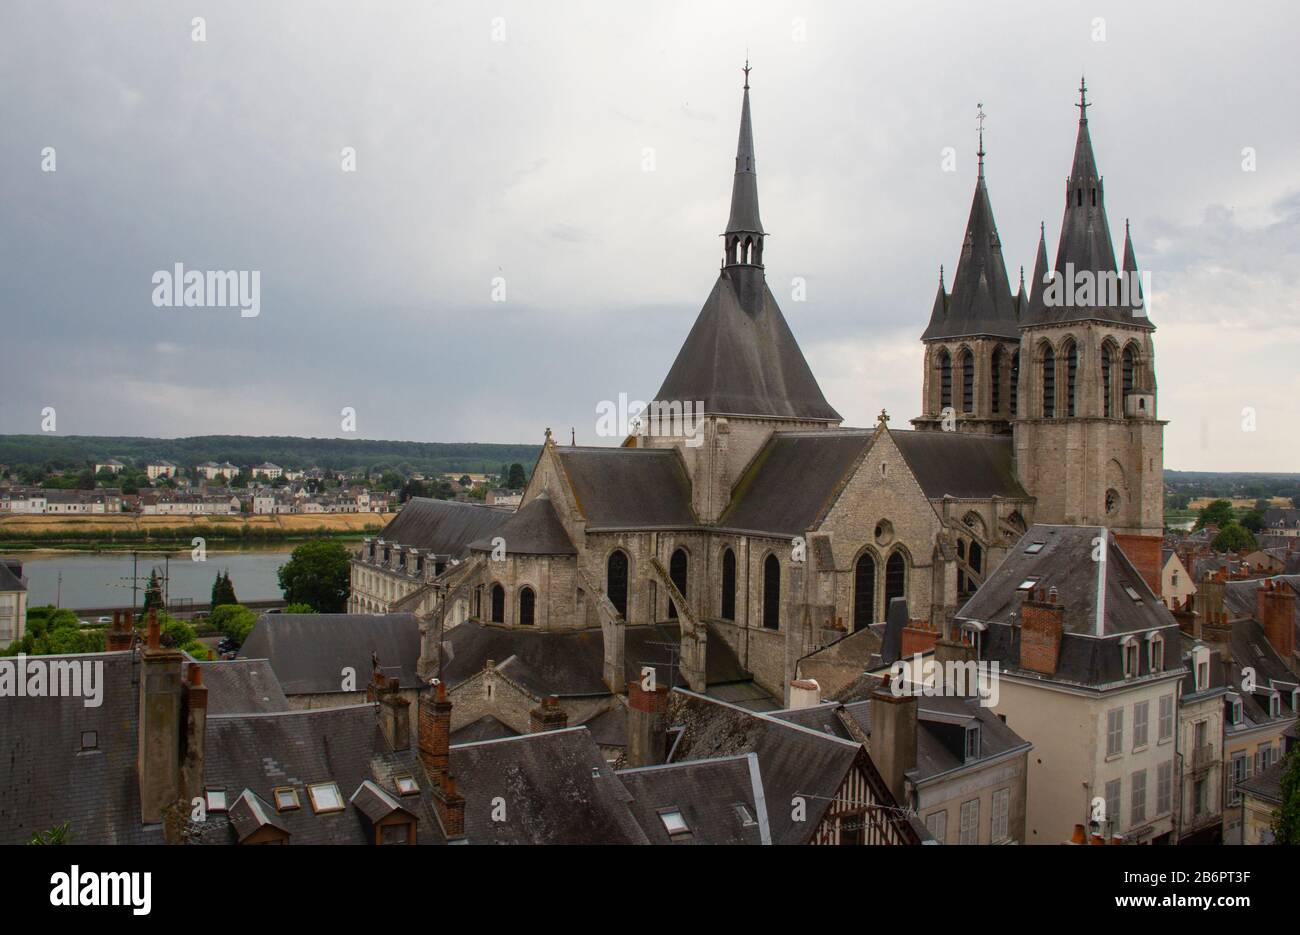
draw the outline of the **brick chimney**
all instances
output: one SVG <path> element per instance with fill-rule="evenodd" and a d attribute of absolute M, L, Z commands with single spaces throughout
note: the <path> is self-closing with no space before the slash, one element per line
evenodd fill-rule
<path fill-rule="evenodd" d="M 1021 608 L 1020 657 L 1019 662 L 1020 668 L 1052 676 L 1056 672 L 1063 635 L 1064 605 L 1057 603 L 1057 591 L 1053 588 L 1050 593 L 1044 594 L 1043 588 L 1038 590 L 1036 599 L 1025 599 Z"/>
<path fill-rule="evenodd" d="M 911 619 L 902 631 L 901 640 L 901 658 L 909 659 L 916 653 L 925 653 L 934 649 L 941 635 L 940 630 L 932 625 L 930 621 L 923 619 Z"/>
<path fill-rule="evenodd" d="M 372 681 L 367 691 L 368 700 L 377 702 L 379 723 L 382 733 L 394 751 L 404 751 L 410 749 L 410 705 L 400 692 L 398 678 L 383 675 L 379 669 L 375 669 L 372 675 Z"/>
<path fill-rule="evenodd" d="M 887 681 L 870 695 L 871 727 L 869 753 L 872 760 L 899 805 L 906 804 L 906 771 L 916 766 L 917 744 L 918 699 L 915 694 L 894 695 Z"/>
<path fill-rule="evenodd" d="M 114 611 L 112 625 L 106 636 L 106 650 L 112 652 L 131 650 L 134 643 L 134 635 L 130 611 Z"/>
<path fill-rule="evenodd" d="M 465 799 L 457 792 L 455 779 L 450 772 L 449 748 L 452 704 L 447 700 L 445 683 L 435 679 L 432 689 L 423 692 L 419 702 L 418 725 L 418 755 L 433 785 L 431 791 L 436 813 L 444 834 L 448 838 L 464 836 Z"/>
<path fill-rule="evenodd" d="M 178 799 L 181 793 L 181 755 L 183 727 L 182 714 L 182 664 L 184 656 L 179 650 L 162 647 L 156 609 L 151 609 L 148 616 L 147 637 L 140 659 L 137 771 L 142 822 L 147 825 L 161 822 L 164 810 Z"/>
<path fill-rule="evenodd" d="M 1115 533 L 1115 541 L 1133 566 L 1139 572 L 1154 594 L 1160 595 L 1162 586 L 1161 578 L 1163 537 Z"/>
<path fill-rule="evenodd" d="M 652 691 L 644 690 L 639 680 L 628 682 L 627 695 L 628 704 L 627 747 L 626 757 L 629 767 L 639 767 L 659 764 L 665 761 L 667 752 L 666 733 L 667 724 L 668 686 L 659 685 Z"/>
<path fill-rule="evenodd" d="M 205 735 L 208 704 L 208 689 L 203 683 L 203 667 L 198 664 L 190 664 L 186 672 L 187 677 L 182 686 L 182 710 L 184 721 L 181 757 L 181 800 L 187 804 L 193 798 L 203 794 L 203 781 L 205 750 Z"/>
<path fill-rule="evenodd" d="M 568 716 L 564 709 L 560 707 L 558 697 L 554 695 L 547 695 L 539 706 L 531 710 L 529 714 L 529 723 L 530 733 L 534 733 L 565 729 L 568 722 Z"/>
<path fill-rule="evenodd" d="M 1194 595 L 1189 595 L 1181 605 L 1175 597 L 1170 612 L 1177 622 L 1181 631 L 1197 640 L 1202 639 L 1202 623 L 1199 615 L 1194 608 Z"/>
<path fill-rule="evenodd" d="M 1269 642 L 1287 665 L 1294 670 L 1296 666 L 1295 654 L 1294 593 L 1282 582 L 1275 582 L 1271 579 L 1264 579 L 1256 592 L 1257 604 L 1256 616 Z"/>

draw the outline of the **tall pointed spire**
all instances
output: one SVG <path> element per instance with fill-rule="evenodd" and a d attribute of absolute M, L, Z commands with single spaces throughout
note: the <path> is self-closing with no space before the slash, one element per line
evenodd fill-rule
<path fill-rule="evenodd" d="M 762 249 L 765 232 L 760 219 L 749 93 L 749 62 L 745 60 L 743 96 L 730 214 L 725 233 L 726 265 L 762 265 Z"/>
<path fill-rule="evenodd" d="M 1087 100 L 1086 82 L 1081 78 L 1079 90 L 1079 123 L 1071 172 L 1066 185 L 1067 201 L 1056 261 L 1056 270 L 1064 272 L 1066 263 L 1072 263 L 1075 271 L 1116 272 L 1115 256 L 1104 205 L 1104 189 L 1091 142 L 1087 111 L 1091 105 Z"/>
<path fill-rule="evenodd" d="M 1046 286 L 1044 281 L 1050 270 L 1045 240 L 1045 223 L 1040 221 L 1040 239 L 1038 244 L 1034 268 L 1030 285 L 1030 308 L 1036 308 L 1039 304 Z"/>

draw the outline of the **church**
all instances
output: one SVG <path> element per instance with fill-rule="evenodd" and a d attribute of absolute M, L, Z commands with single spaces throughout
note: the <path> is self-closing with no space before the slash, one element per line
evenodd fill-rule
<path fill-rule="evenodd" d="M 458 727 L 484 716 L 518 730 L 531 704 L 555 695 L 574 725 L 608 712 L 648 666 L 669 683 L 753 707 L 786 706 L 802 662 L 859 638 L 876 641 L 894 598 L 905 598 L 908 626 L 943 635 L 955 614 L 1033 523 L 1105 526 L 1158 593 L 1163 520 L 1162 423 L 1157 417 L 1152 332 L 1140 295 L 1068 290 L 1069 305 L 1053 285 L 1084 273 L 1103 281 L 1138 269 L 1127 225 L 1121 263 L 1117 266 L 1100 173 L 1089 133 L 1086 85 L 1079 88 L 1077 136 L 1054 263 L 1041 233 L 1032 278 L 1012 291 L 985 177 L 982 135 L 972 205 L 950 290 L 941 277 L 925 330 L 921 412 L 905 430 L 882 411 L 875 426 L 849 427 L 825 397 L 765 277 L 765 247 L 746 66 L 731 202 L 718 278 L 653 401 L 661 412 L 695 414 L 635 431 L 617 448 L 557 444 L 549 429 L 518 510 L 415 499 L 353 561 L 350 613 L 416 612 L 421 618 L 420 675 L 442 678 L 457 698 Z"/>

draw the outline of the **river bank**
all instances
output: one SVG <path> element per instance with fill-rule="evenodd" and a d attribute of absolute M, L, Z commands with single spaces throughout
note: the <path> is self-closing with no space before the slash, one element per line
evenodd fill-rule
<path fill-rule="evenodd" d="M 203 516 L 140 516 L 132 514 L 58 516 L 38 514 L 0 517 L 0 551 L 127 552 L 143 548 L 190 549 L 200 537 L 209 549 L 216 545 L 231 547 L 286 544 L 317 538 L 357 539 L 378 533 L 394 514 L 348 513 L 344 514 L 294 514 Z"/>

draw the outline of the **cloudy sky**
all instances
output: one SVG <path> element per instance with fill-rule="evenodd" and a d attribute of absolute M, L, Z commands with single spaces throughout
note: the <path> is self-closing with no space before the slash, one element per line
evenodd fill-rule
<path fill-rule="evenodd" d="M 1190 8 L 1182 3 L 664 3 L 558 2 L 62 3 L 36 0 L 0 6 L 0 294 L 5 322 L 0 384 L 0 433 L 39 432 L 42 408 L 55 406 L 59 433 L 175 436 L 216 433 L 340 436 L 340 410 L 353 406 L 360 437 L 439 441 L 539 442 L 545 426 L 593 443 L 599 401 L 654 394 L 717 276 L 733 167 L 743 59 L 748 52 L 768 279 L 828 398 L 850 424 L 867 424 L 883 406 L 901 423 L 919 412 L 921 344 L 940 264 L 954 269 L 973 188 L 976 102 L 986 110 L 987 177 L 1009 269 L 1031 264 L 1041 219 L 1054 251 L 1075 134 L 1079 73 L 1088 74 L 1091 127 L 1117 246 L 1130 217 L 1140 265 L 1154 273 L 1157 370 L 1170 469 L 1300 471 L 1300 298 L 1300 127 L 1294 53 L 1300 10 L 1288 2 Z M 246 318 L 233 308 L 155 308 L 152 276 L 179 263 L 190 269 L 260 271 L 261 314 Z M 807 301 L 790 300 L 794 277 L 807 281 Z M 944 147 L 958 151 L 956 172 L 942 171 Z M 505 302 L 493 302 L 493 278 L 505 280 Z M 1256 431 L 1242 431 L 1245 408 L 1254 409 Z"/>

